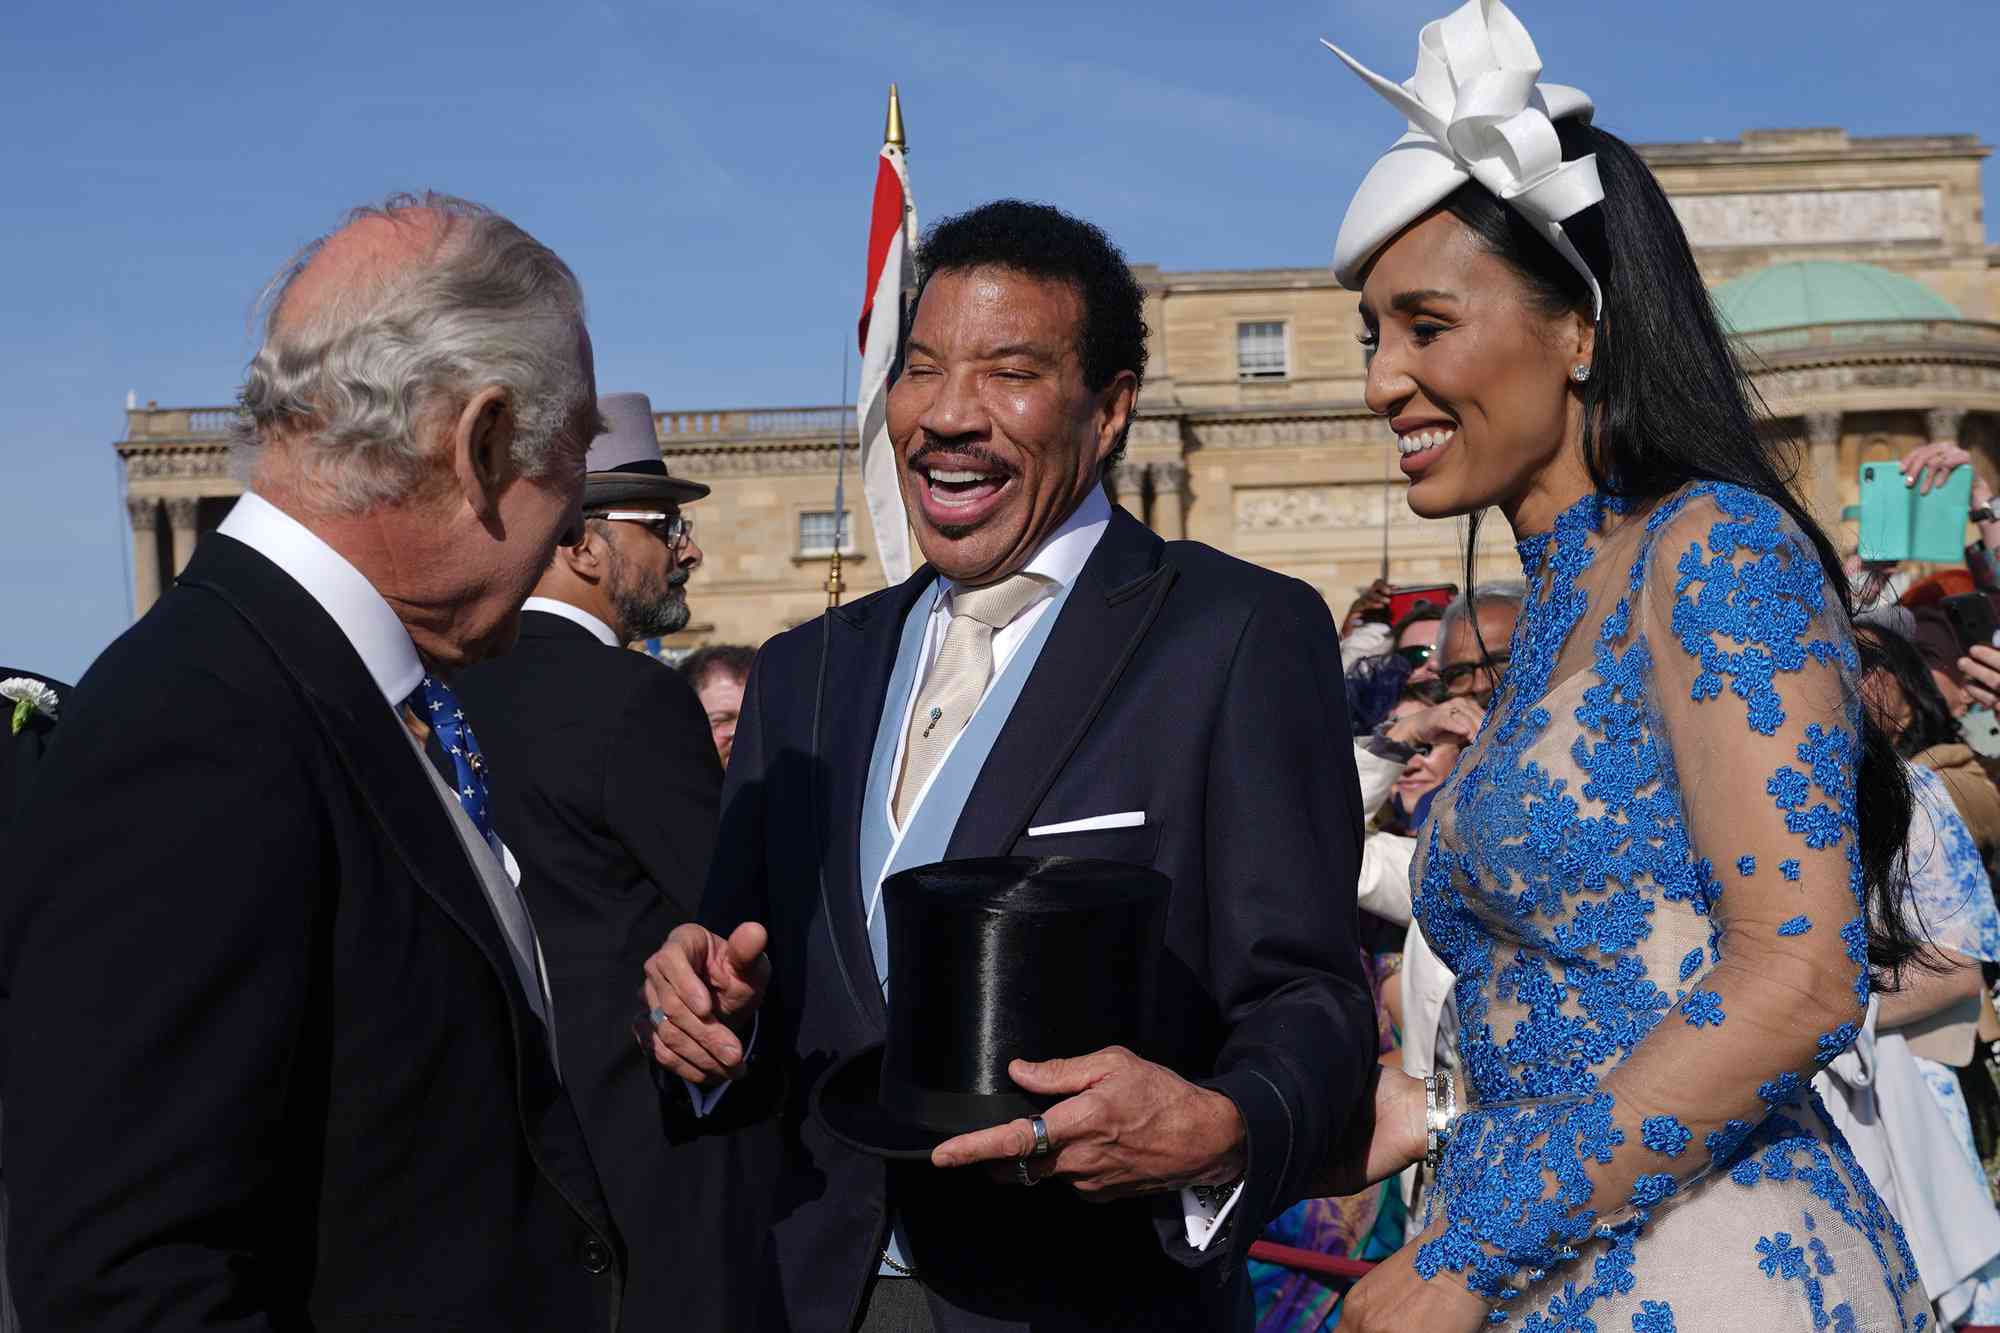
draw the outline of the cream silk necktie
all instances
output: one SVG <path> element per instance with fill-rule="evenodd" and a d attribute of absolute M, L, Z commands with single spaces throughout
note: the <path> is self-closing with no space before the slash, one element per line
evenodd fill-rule
<path fill-rule="evenodd" d="M 1019 572 L 988 586 L 958 591 L 951 598 L 952 616 L 940 648 L 910 716 L 904 748 L 904 768 L 895 800 L 897 823 L 904 826 L 925 784 L 951 744 L 970 719 L 985 691 L 993 671 L 992 637 L 1050 591 L 1051 584 L 1035 576 Z"/>

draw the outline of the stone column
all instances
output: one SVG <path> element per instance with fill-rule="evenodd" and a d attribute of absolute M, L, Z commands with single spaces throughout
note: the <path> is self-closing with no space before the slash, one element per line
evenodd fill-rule
<path fill-rule="evenodd" d="M 1966 414 L 1965 409 L 1953 407 L 1930 408 L 1926 413 L 1927 442 L 1940 442 L 1961 443 L 1961 430 Z"/>
<path fill-rule="evenodd" d="M 159 501 L 152 497 L 129 496 L 126 501 L 132 532 L 133 564 L 133 612 L 135 620 L 143 615 L 159 597 L 161 588 L 157 533 L 159 517 Z"/>
<path fill-rule="evenodd" d="M 199 500 L 192 497 L 175 497 L 164 501 L 171 527 L 173 572 L 175 576 L 184 570 L 193 552 L 197 537 Z"/>
<path fill-rule="evenodd" d="M 1144 492 L 1146 469 L 1144 465 L 1121 461 L 1112 467 L 1110 474 L 1112 492 L 1117 504 L 1142 523 L 1146 523 L 1146 502 Z"/>
<path fill-rule="evenodd" d="M 1838 531 L 1843 507 L 1843 479 L 1841 475 L 1840 444 L 1842 429 L 1842 414 L 1838 411 L 1814 411 L 1804 415 L 1808 441 L 1808 467 L 1812 483 L 1806 497 L 1820 522 L 1829 531 Z"/>
<path fill-rule="evenodd" d="M 1151 463 L 1150 468 L 1154 501 L 1154 526 L 1159 535 L 1168 540 L 1178 540 L 1186 537 L 1185 513 L 1187 468 L 1184 462 L 1175 460 Z"/>

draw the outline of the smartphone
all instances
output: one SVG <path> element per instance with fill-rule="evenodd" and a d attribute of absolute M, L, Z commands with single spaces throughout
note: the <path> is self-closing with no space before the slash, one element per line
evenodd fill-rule
<path fill-rule="evenodd" d="M 1453 583 L 1394 588 L 1389 597 L 1389 622 L 1393 627 L 1414 611 L 1428 604 L 1442 612 L 1457 594 L 1457 587 Z"/>
<path fill-rule="evenodd" d="M 1967 745 L 1976 753 L 1989 758 L 2000 757 L 2000 716 L 1983 706 L 1975 706 L 1968 709 L 1959 721 L 1960 731 Z"/>
<path fill-rule="evenodd" d="M 1996 631 L 2000 631 L 2000 621 L 1988 596 L 1975 592 L 1945 598 L 1938 604 L 1947 618 L 1962 653 L 1974 645 L 1994 646 Z"/>
<path fill-rule="evenodd" d="M 1962 561 L 1970 501 L 1972 469 L 1963 464 L 1925 494 L 1906 482 L 1899 466 L 1888 461 L 1863 465 L 1860 481 L 1859 554 L 1864 561 L 1896 562 L 1909 560 L 1955 564 Z"/>

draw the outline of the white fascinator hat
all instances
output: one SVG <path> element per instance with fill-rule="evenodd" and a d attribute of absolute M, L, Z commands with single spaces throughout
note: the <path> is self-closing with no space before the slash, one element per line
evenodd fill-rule
<path fill-rule="evenodd" d="M 1599 281 L 1564 232 L 1562 222 L 1604 199 L 1594 154 L 1565 162 L 1553 122 L 1572 117 L 1588 123 L 1594 108 L 1589 96 L 1575 88 L 1538 81 L 1543 63 L 1525 27 L 1501 0 L 1468 0 L 1460 8 L 1420 30 L 1416 73 L 1401 85 L 1377 74 L 1329 42 L 1328 48 L 1409 120 L 1409 130 L 1373 165 L 1349 205 L 1335 244 L 1334 271 L 1342 286 L 1359 291 L 1361 271 L 1385 243 L 1468 180 L 1476 180 L 1538 229 L 1589 284 L 1595 318 L 1603 312 Z"/>

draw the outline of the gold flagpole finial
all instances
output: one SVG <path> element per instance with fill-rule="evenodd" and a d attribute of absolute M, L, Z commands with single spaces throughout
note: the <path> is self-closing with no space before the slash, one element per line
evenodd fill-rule
<path fill-rule="evenodd" d="M 892 82 L 889 92 L 884 142 L 885 146 L 892 145 L 900 149 L 907 149 L 898 89 L 897 85 Z"/>

